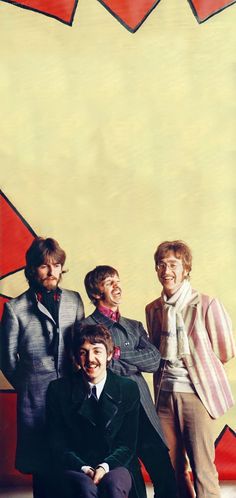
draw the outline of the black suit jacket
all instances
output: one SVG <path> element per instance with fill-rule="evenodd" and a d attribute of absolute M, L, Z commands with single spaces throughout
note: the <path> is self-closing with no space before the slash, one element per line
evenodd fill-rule
<path fill-rule="evenodd" d="M 108 371 L 105 385 L 98 403 L 98 413 L 94 410 L 88 397 L 88 388 L 80 370 L 69 379 L 64 378 L 51 382 L 48 389 L 46 407 L 48 434 L 55 461 L 60 469 L 81 470 L 82 465 L 89 465 L 94 467 L 103 462 L 108 463 L 110 470 L 122 466 L 128 468 L 133 477 L 132 496 L 142 498 L 146 495 L 138 461 L 135 453 L 136 451 L 140 397 L 137 385 L 131 380 L 118 376 L 112 372 Z"/>
<path fill-rule="evenodd" d="M 114 322 L 109 318 L 105 316 L 97 309 L 81 323 L 86 324 L 92 324 L 97 323 L 105 325 L 109 330 L 112 336 L 114 344 L 120 348 L 121 354 L 119 359 L 112 359 L 108 367 L 115 373 L 122 376 L 128 377 L 137 383 L 140 393 L 140 400 L 144 410 L 151 423 L 166 445 L 160 421 L 155 408 L 148 385 L 141 372 L 153 373 L 157 371 L 160 363 L 160 354 L 156 347 L 150 342 L 141 322 L 123 317 L 121 316 L 118 322 Z"/>

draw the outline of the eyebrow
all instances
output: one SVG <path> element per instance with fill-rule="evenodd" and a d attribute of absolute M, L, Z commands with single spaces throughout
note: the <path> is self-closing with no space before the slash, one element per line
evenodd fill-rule
<path fill-rule="evenodd" d="M 82 346 L 79 348 L 79 351 L 85 351 L 86 352 L 90 350 L 88 349 L 87 349 Z M 96 349 L 103 350 L 102 346 L 98 346 L 94 345 L 93 349 Z"/>
<path fill-rule="evenodd" d="M 182 260 L 180 259 L 168 259 L 167 257 L 166 261 L 173 262 L 174 263 Z M 159 261 L 165 263 L 165 261 L 166 260 L 162 259 Z"/>

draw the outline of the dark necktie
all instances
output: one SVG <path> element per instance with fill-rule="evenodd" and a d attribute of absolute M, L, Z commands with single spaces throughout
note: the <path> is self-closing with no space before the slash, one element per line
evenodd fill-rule
<path fill-rule="evenodd" d="M 97 402 L 98 400 L 96 388 L 96 386 L 94 385 L 91 390 L 91 397 L 93 397 Z"/>

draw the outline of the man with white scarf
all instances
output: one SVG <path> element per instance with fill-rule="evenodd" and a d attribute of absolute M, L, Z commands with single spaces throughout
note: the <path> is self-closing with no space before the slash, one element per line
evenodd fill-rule
<path fill-rule="evenodd" d="M 190 248 L 182 240 L 162 242 L 154 253 L 155 267 L 158 278 L 163 288 L 161 296 L 146 306 L 147 325 L 151 341 L 160 351 L 162 358 L 160 368 L 154 375 L 154 390 L 157 409 L 170 452 L 172 463 L 175 469 L 179 494 L 179 498 L 220 498 L 220 490 L 217 471 L 214 462 L 215 455 L 213 427 L 214 419 L 225 413 L 234 403 L 229 384 L 222 364 L 234 357 L 236 353 L 230 319 L 221 303 L 192 289 L 190 284 L 189 277 L 192 265 L 192 257 Z M 193 484 L 188 471 L 188 458 L 190 463 L 193 476 Z"/>

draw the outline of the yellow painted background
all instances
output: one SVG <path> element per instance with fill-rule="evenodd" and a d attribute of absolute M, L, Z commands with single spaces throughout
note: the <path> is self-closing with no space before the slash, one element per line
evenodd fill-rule
<path fill-rule="evenodd" d="M 129 33 L 96 0 L 80 0 L 72 28 L 47 17 L 0 2 L 0 161 L 2 190 L 38 234 L 55 237 L 66 251 L 68 274 L 64 276 L 63 286 L 81 291 L 87 314 L 92 311 L 83 287 L 84 275 L 97 264 L 112 264 L 120 271 L 124 291 L 123 314 L 144 321 L 144 307 L 160 293 L 153 266 L 153 254 L 157 244 L 166 239 L 182 238 L 193 248 L 194 263 L 191 282 L 195 288 L 221 299 L 236 325 L 235 288 L 235 229 L 236 177 L 235 164 L 236 106 L 235 102 L 236 74 L 236 6 L 232 6 L 202 25 L 198 24 L 186 0 L 162 0 L 136 34 Z M 26 284 L 22 272 L 1 281 L 1 292 L 14 296 L 25 290 Z M 217 422 L 216 436 L 227 422 L 235 430 L 235 407 Z M 236 398 L 236 362 L 231 362 L 226 368 Z"/>

